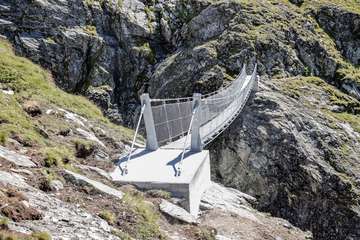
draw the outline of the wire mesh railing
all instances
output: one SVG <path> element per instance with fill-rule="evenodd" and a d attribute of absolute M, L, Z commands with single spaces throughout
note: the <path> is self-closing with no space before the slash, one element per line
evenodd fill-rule
<path fill-rule="evenodd" d="M 233 120 L 238 116 L 248 99 L 252 90 L 256 87 L 257 81 L 257 69 L 256 65 L 250 76 L 246 74 L 246 68 L 245 64 L 240 73 L 231 84 L 216 91 L 201 96 L 197 95 L 190 97 L 170 99 L 150 99 L 147 94 L 142 96 L 142 106 L 141 113 L 134 138 L 135 142 L 137 132 L 147 133 L 147 148 L 153 150 L 159 147 L 181 149 L 183 150 L 181 159 L 178 169 L 180 175 L 182 162 L 186 149 L 193 148 L 199 150 L 215 138 L 230 125 Z M 130 159 L 133 148 L 133 143 L 132 145 L 128 159 L 125 165 L 127 173 L 127 163 Z M 143 115 L 145 126 L 140 124 Z M 192 146 L 195 141 L 200 146 Z M 188 140 L 191 134 L 191 144 Z"/>

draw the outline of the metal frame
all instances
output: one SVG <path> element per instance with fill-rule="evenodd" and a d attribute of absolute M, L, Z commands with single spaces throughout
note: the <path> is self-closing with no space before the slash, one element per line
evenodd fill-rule
<path fill-rule="evenodd" d="M 257 65 L 255 65 L 251 78 L 247 84 L 241 83 L 241 87 L 244 91 L 237 92 L 230 95 L 222 96 L 219 98 L 210 99 L 212 101 L 230 97 L 237 98 L 226 109 L 231 108 L 228 113 L 232 115 L 228 118 L 227 115 L 222 116 L 221 122 L 215 124 L 215 128 L 205 136 L 201 136 L 201 128 L 207 125 L 207 123 L 201 126 L 202 117 L 201 114 L 202 101 L 206 102 L 209 98 L 220 92 L 228 89 L 231 85 L 208 94 L 202 95 L 198 93 L 194 93 L 192 97 L 169 99 L 150 99 L 149 94 L 141 94 L 141 110 L 135 133 L 124 169 L 126 175 L 128 171 L 127 166 L 132 156 L 134 146 L 142 118 L 144 118 L 147 139 L 146 144 L 146 150 L 154 151 L 159 148 L 156 132 L 151 103 L 162 103 L 165 109 L 166 118 L 167 120 L 166 105 L 167 101 L 179 103 L 179 101 L 192 101 L 192 112 L 190 124 L 184 140 L 181 158 L 178 164 L 176 176 L 180 176 L 182 167 L 182 163 L 184 158 L 189 136 L 191 134 L 190 152 L 198 152 L 202 151 L 203 147 L 209 143 L 225 130 L 236 118 L 240 114 L 252 91 L 257 91 L 258 89 L 259 76 L 256 75 L 257 69 Z M 246 73 L 246 65 L 244 65 L 236 80 L 240 81 L 247 76 Z M 218 116 L 221 116 L 225 110 L 220 112 Z M 242 99 L 240 103 L 235 106 L 234 104 L 240 101 Z M 169 124 L 167 123 L 168 130 L 170 134 Z M 234 84 L 239 87 L 239 82 Z M 210 119 L 216 119 L 216 117 Z M 180 127 L 184 130 L 182 126 Z"/>

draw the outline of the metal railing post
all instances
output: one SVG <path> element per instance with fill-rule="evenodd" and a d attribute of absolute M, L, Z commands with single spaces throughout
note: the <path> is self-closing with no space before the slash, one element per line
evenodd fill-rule
<path fill-rule="evenodd" d="M 194 117 L 192 125 L 191 134 L 191 151 L 195 152 L 199 152 L 202 151 L 202 143 L 200 133 L 201 118 L 200 120 L 201 114 L 201 110 L 200 112 L 201 106 L 201 94 L 197 93 L 194 93 L 193 98 L 193 109 L 197 108 L 197 111 L 194 112 Z"/>
<path fill-rule="evenodd" d="M 256 63 L 253 71 L 252 76 L 253 77 L 255 77 L 253 88 L 253 91 L 257 92 L 258 90 L 258 86 L 260 78 L 258 74 L 257 76 L 257 65 Z M 253 76 L 254 75 L 256 76 Z"/>
<path fill-rule="evenodd" d="M 145 105 L 144 114 L 144 119 L 146 131 L 147 140 L 146 141 L 146 149 L 151 150 L 153 151 L 158 149 L 159 148 L 156 134 L 155 127 L 151 105 L 149 94 L 146 93 L 141 95 L 141 106 Z"/>

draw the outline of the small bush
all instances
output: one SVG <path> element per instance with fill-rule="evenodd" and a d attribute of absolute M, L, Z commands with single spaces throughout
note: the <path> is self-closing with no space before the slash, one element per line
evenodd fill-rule
<path fill-rule="evenodd" d="M 95 148 L 95 146 L 93 142 L 81 139 L 76 139 L 75 141 L 76 157 L 83 158 L 85 158 L 89 156 L 94 152 Z"/>
<path fill-rule="evenodd" d="M 50 235 L 46 232 L 35 232 L 31 234 L 32 237 L 37 240 L 50 240 L 52 239 Z"/>
<path fill-rule="evenodd" d="M 5 145 L 8 137 L 7 133 L 4 132 L 0 132 L 0 143 L 1 145 Z"/>
<path fill-rule="evenodd" d="M 0 232 L 0 240 L 20 240 L 16 235 L 9 232 Z"/>
<path fill-rule="evenodd" d="M 51 181 L 55 180 L 57 179 L 57 175 L 53 171 L 47 170 L 42 171 L 42 172 L 44 176 L 39 180 L 39 189 L 45 192 L 49 192 L 52 191 L 51 184 L 50 186 Z"/>
<path fill-rule="evenodd" d="M 127 233 L 124 232 L 120 230 L 114 229 L 111 233 L 116 236 L 118 237 L 122 240 L 131 240 L 134 238 L 130 238 L 132 237 Z"/>
<path fill-rule="evenodd" d="M 155 190 L 150 190 L 145 193 L 148 195 L 148 196 L 156 198 L 169 199 L 171 198 L 171 193 L 163 190 L 159 190 L 153 189 Z"/>
<path fill-rule="evenodd" d="M 74 156 L 68 148 L 61 146 L 59 147 L 46 147 L 42 152 L 44 159 L 43 158 L 45 167 L 62 166 L 63 164 L 67 164 L 73 160 Z"/>
<path fill-rule="evenodd" d="M 8 218 L 6 218 L 2 217 L 1 219 L 0 217 L 0 230 L 3 230 L 8 228 L 9 221 Z"/>
<path fill-rule="evenodd" d="M 100 217 L 106 221 L 110 224 L 114 224 L 116 220 L 116 217 L 112 212 L 105 210 L 103 211 L 100 213 L 99 212 L 99 217 Z"/>
<path fill-rule="evenodd" d="M 204 227 L 200 227 L 195 233 L 195 235 L 196 239 L 201 240 L 215 240 L 216 238 L 216 231 L 213 229 L 208 228 Z"/>
<path fill-rule="evenodd" d="M 91 25 L 87 25 L 83 27 L 84 31 L 90 35 L 95 36 L 97 35 L 97 31 L 95 26 Z"/>
<path fill-rule="evenodd" d="M 128 193 L 124 196 L 123 200 L 126 205 L 128 205 L 128 209 L 136 216 L 135 220 L 136 222 L 133 230 L 135 235 L 134 237 L 141 240 L 157 238 L 155 239 L 162 239 L 165 237 L 161 233 L 158 223 L 159 215 L 156 211 L 150 204 L 146 203 L 141 195 L 133 195 Z"/>

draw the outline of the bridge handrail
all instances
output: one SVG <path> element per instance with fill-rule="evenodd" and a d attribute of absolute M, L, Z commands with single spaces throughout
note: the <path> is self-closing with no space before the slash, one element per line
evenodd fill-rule
<path fill-rule="evenodd" d="M 255 65 L 253 72 L 249 77 L 246 73 L 246 65 L 244 65 L 241 71 L 232 83 L 213 92 L 204 95 L 196 94 L 190 97 L 159 99 L 150 99 L 148 94 L 141 95 L 142 106 L 134 137 L 131 146 L 130 150 L 123 172 L 127 173 L 127 165 L 131 158 L 134 145 L 140 128 L 141 120 L 144 119 L 147 138 L 146 148 L 150 150 L 155 150 L 159 147 L 159 143 L 179 142 L 183 141 L 181 159 L 178 165 L 178 174 L 180 174 L 187 144 L 188 137 L 191 135 L 191 150 L 196 151 L 201 151 L 201 149 L 215 138 L 229 126 L 241 112 L 252 90 L 257 88 L 256 82 L 257 78 L 257 65 Z"/>

